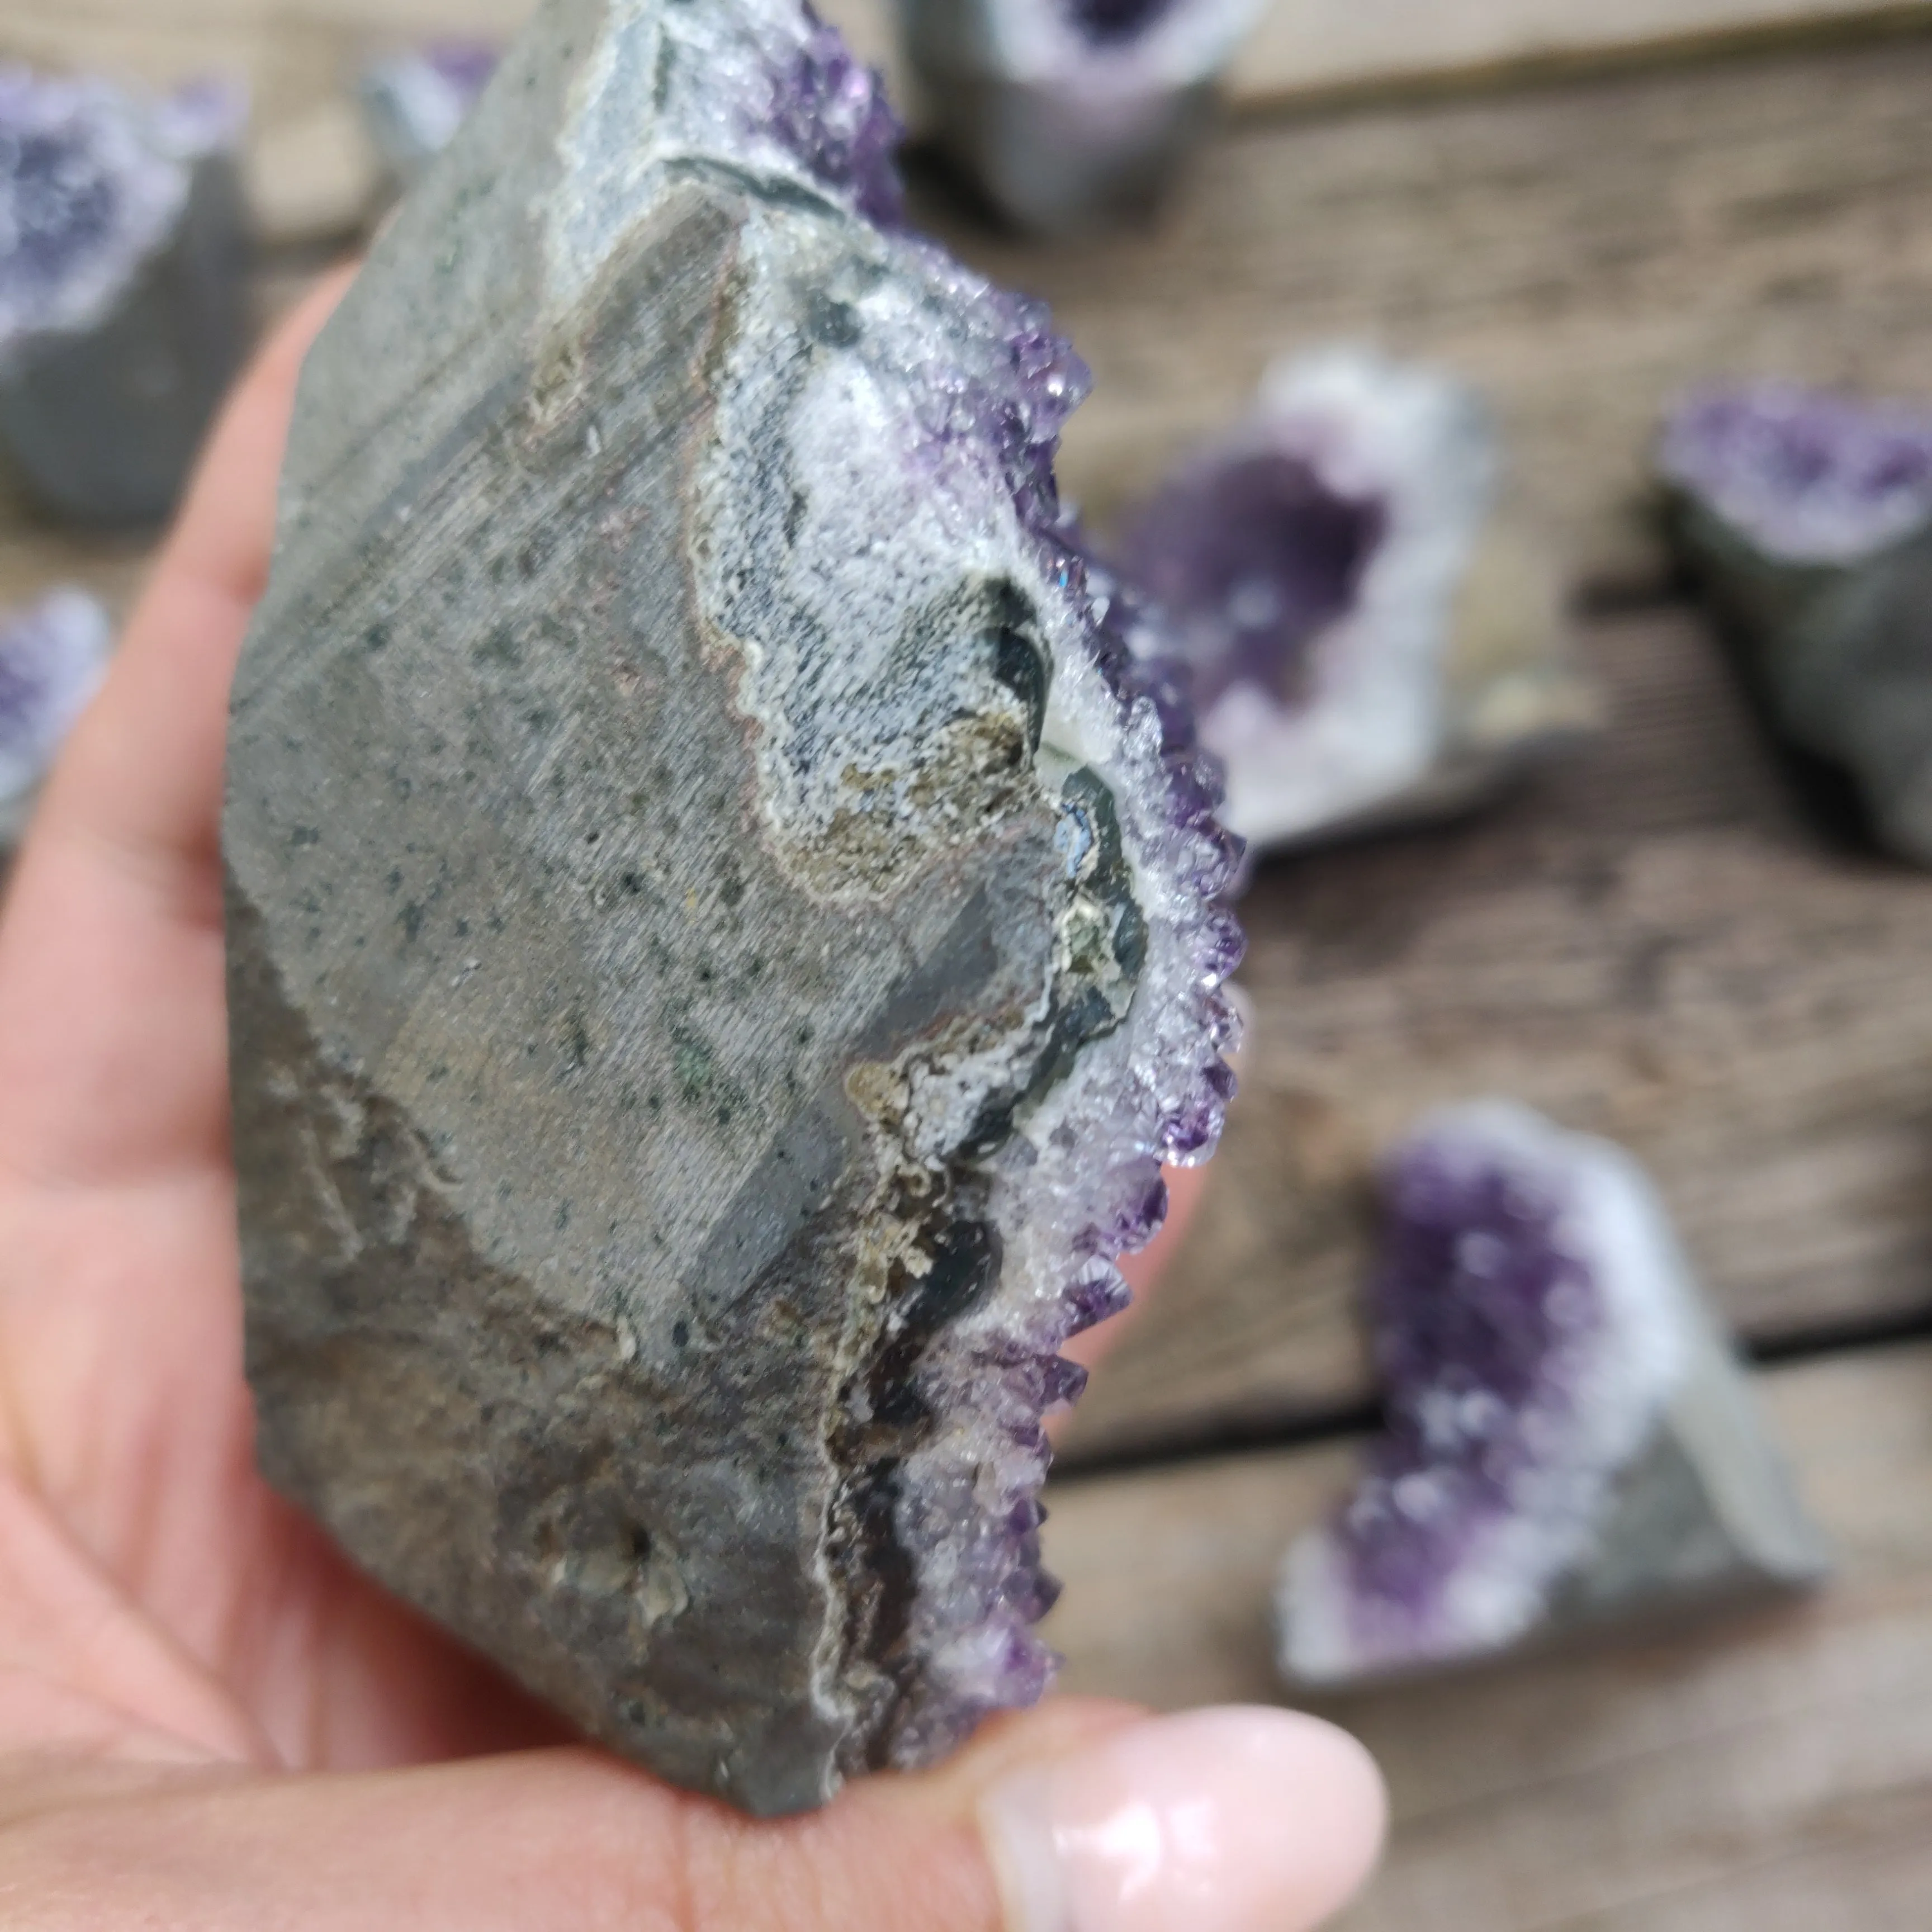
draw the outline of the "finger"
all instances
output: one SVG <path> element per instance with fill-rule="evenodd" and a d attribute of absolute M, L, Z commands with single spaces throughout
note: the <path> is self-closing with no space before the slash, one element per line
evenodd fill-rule
<path fill-rule="evenodd" d="M 415 1932 L 1300 1932 L 1337 1908 L 1368 1869 L 1381 1834 L 1381 1788 L 1360 1748 L 1325 1724 L 1283 1712 L 1234 1709 L 1151 1720 L 1122 1708 L 1066 1702 L 1000 1726 L 940 1774 L 863 1780 L 822 1814 L 764 1825 L 672 1791 L 597 1753 L 568 1750 L 374 1776 L 192 1785 L 161 1796 L 31 1821 L 0 1840 L 0 1894 L 22 1907 L 56 1900 L 33 1924 L 111 1932 L 134 1926 L 193 1924 L 201 1932 L 250 1932 L 266 1924 L 302 1932 L 406 1924 Z"/>

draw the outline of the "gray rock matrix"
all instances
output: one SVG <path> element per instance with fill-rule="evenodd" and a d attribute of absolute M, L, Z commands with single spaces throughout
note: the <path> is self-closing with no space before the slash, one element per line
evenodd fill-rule
<path fill-rule="evenodd" d="M 1076 564 L 1028 524 L 975 404 L 1001 370 L 1059 395 L 1050 341 L 934 248 L 863 218 L 884 192 L 780 127 L 784 89 L 818 102 L 817 137 L 860 97 L 836 39 L 776 0 L 550 0 L 460 137 L 384 236 L 303 374 L 273 574 L 235 688 L 226 825 L 234 1104 L 248 1330 L 262 1466 L 364 1566 L 608 1743 L 676 1781 L 766 1814 L 818 1804 L 859 1771 L 931 1761 L 992 1709 L 1038 1696 L 1052 1664 L 1027 1627 L 1052 1599 L 1037 1564 L 1042 1411 L 1078 1389 L 1058 1343 L 1121 1299 L 1112 1258 L 1158 1223 L 1162 1157 L 1204 1157 L 1230 1085 L 1217 1057 L 1238 939 L 1207 904 L 1234 862 L 1208 820 L 1177 812 L 1174 740 L 1096 656 Z"/>

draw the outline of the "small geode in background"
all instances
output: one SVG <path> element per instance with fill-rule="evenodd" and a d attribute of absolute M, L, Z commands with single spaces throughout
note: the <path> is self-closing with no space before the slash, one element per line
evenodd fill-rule
<path fill-rule="evenodd" d="M 1284 1565 L 1277 1598 L 1282 1672 L 1304 1688 L 1370 1682 L 1477 1660 L 1574 1630 L 1750 1598 L 1814 1582 L 1824 1571 L 1822 1545 L 1802 1514 L 1750 1388 L 1681 1252 L 1656 1190 L 1630 1155 L 1609 1142 L 1564 1130 L 1514 1103 L 1483 1100 L 1427 1116 L 1388 1159 L 1383 1177 L 1386 1227 L 1367 1301 L 1387 1418 L 1352 1492 L 1328 1524 L 1298 1542 Z"/>
<path fill-rule="evenodd" d="M 0 615 L 0 852 L 15 844 L 24 828 L 38 788 L 71 728 L 99 686 L 110 657 L 112 628 L 105 609 L 93 598 L 76 590 L 62 588 L 50 592 L 30 606 Z"/>
<path fill-rule="evenodd" d="M 1088 374 L 1040 306 L 1003 293 L 901 225 L 892 115 L 836 34 L 788 0 L 549 0 L 449 148 L 401 206 L 305 362 L 290 441 L 274 570 L 237 673 L 228 753 L 229 1008 L 248 1363 L 263 1470 L 373 1573 L 606 1742 L 672 1778 L 763 1813 L 812 1806 L 866 1769 L 932 1762 L 991 1713 L 1040 1696 L 1054 1661 L 1031 1628 L 1054 1598 L 1038 1543 L 1047 1414 L 1084 1380 L 1060 1348 L 1125 1299 L 1116 1257 L 1147 1242 L 1166 1212 L 1162 1162 L 1204 1160 L 1225 1116 L 1239 928 L 1215 903 L 1238 862 L 1186 709 L 1132 653 L 1057 494 L 1053 457 Z"/>
<path fill-rule="evenodd" d="M 236 155 L 244 110 L 238 90 L 208 82 L 158 98 L 94 78 L 46 78 L 14 67 L 0 70 L 0 439 L 35 502 L 58 517 L 106 526 L 154 523 L 170 512 L 246 346 L 247 248 Z"/>
<path fill-rule="evenodd" d="M 1765 384 L 1712 390 L 1688 399 L 1670 418 L 1660 445 L 1658 466 L 1671 492 L 1673 530 L 1683 552 L 1741 639 L 1750 668 L 1780 730 L 1795 746 L 1838 765 L 1856 780 L 1875 835 L 1898 855 L 1932 866 L 1932 409 L 1900 402 L 1872 402 L 1787 386 Z"/>
<path fill-rule="evenodd" d="M 1438 815 L 1472 805 L 1594 721 L 1596 699 L 1574 667 L 1556 573 L 1514 519 L 1496 510 L 1501 458 L 1486 410 L 1470 390 L 1437 372 L 1345 347 L 1276 363 L 1250 416 L 1228 435 L 1185 460 L 1128 522 L 1118 550 L 1123 573 L 1159 608 L 1164 621 L 1148 635 L 1190 667 L 1203 742 L 1228 768 L 1227 823 L 1258 850 Z"/>
<path fill-rule="evenodd" d="M 1259 10 L 1258 0 L 898 0 L 905 44 L 942 143 L 1000 212 L 1021 226 L 1052 234 L 1096 226 L 1144 212 L 1211 115 L 1216 79 Z"/>
<path fill-rule="evenodd" d="M 367 127 L 388 178 L 388 199 L 406 192 L 449 143 L 480 98 L 500 58 L 500 50 L 484 42 L 448 38 L 384 56 L 369 63 L 360 77 L 357 89 Z"/>

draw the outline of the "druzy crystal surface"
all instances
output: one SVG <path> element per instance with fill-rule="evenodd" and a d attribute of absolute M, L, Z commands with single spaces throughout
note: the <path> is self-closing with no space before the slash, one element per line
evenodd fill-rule
<path fill-rule="evenodd" d="M 449 143 L 477 102 L 494 70 L 500 50 L 488 43 L 446 38 L 388 54 L 371 62 L 362 74 L 358 89 L 371 136 L 394 188 L 400 192 L 411 185 Z"/>
<path fill-rule="evenodd" d="M 1216 78 L 1258 13 L 1258 0 L 898 0 L 907 46 L 945 146 L 1000 212 L 1022 227 L 1050 232 L 1084 229 L 1144 211 L 1207 122 Z"/>
<path fill-rule="evenodd" d="M 106 611 L 94 599 L 76 589 L 52 590 L 31 605 L 0 616 L 0 850 L 11 844 L 23 828 L 35 791 L 74 722 L 98 688 L 110 655 L 112 630 Z"/>
<path fill-rule="evenodd" d="M 1841 766 L 1855 778 L 1876 836 L 1904 857 L 1932 866 L 1932 409 L 1901 401 L 1869 401 L 1784 385 L 1713 389 L 1687 400 L 1666 426 L 1658 466 L 1674 500 L 1673 530 L 1686 556 L 1745 645 L 1747 660 L 1784 734 L 1796 744 Z"/>
<path fill-rule="evenodd" d="M 1205 1158 L 1223 1117 L 1238 931 L 1214 905 L 1236 861 L 1184 706 L 1124 643 L 1120 610 L 1058 508 L 1052 460 L 1086 375 L 1038 308 L 998 292 L 897 225 L 889 115 L 828 29 L 778 0 L 550 0 L 445 156 L 401 209 L 306 366 L 291 444 L 274 574 L 239 671 L 230 749 L 230 997 L 248 1346 L 264 1468 L 368 1568 L 603 1738 L 671 1778 L 766 1813 L 818 1804 L 854 1772 L 932 1761 L 991 1712 L 1040 1695 L 1052 1661 L 1031 1629 L 1053 1595 L 1037 1545 L 1046 1413 L 1078 1392 L 1060 1345 L 1125 1299 L 1114 1258 L 1148 1239 L 1165 1211 L 1161 1164 Z"/>
<path fill-rule="evenodd" d="M 25 481 L 50 509 L 92 521 L 142 521 L 167 510 L 242 352 L 244 260 L 239 196 L 232 163 L 243 106 L 233 89 L 208 82 L 158 98 L 94 79 L 49 77 L 0 67 L 0 434 Z"/>
<path fill-rule="evenodd" d="M 1258 848 L 1463 805 L 1590 720 L 1591 700 L 1570 665 L 1553 581 L 1495 510 L 1500 455 L 1485 410 L 1472 392 L 1436 372 L 1344 347 L 1276 364 L 1252 412 L 1226 436 L 1185 460 L 1133 517 L 1119 547 L 1122 568 L 1168 620 L 1148 634 L 1190 667 L 1204 742 L 1228 768 L 1228 823 Z"/>
<path fill-rule="evenodd" d="M 1446 1108 L 1422 1121 L 1390 1156 L 1384 1175 L 1384 1238 L 1367 1298 L 1387 1419 L 1345 1504 L 1289 1553 L 1279 1594 L 1283 1670 L 1296 1682 L 1321 1684 L 1402 1673 L 1492 1654 L 1568 1623 L 1601 1622 L 1671 1602 L 1718 1599 L 1815 1578 L 1821 1558 L 1652 1186 L 1634 1160 L 1612 1144 L 1568 1132 L 1508 1102 L 1484 1101 Z"/>
<path fill-rule="evenodd" d="M 1932 523 L 1932 410 L 1901 403 L 1871 403 L 1826 392 L 1771 383 L 1705 391 L 1686 400 L 1666 425 L 1659 458 L 1664 475 L 1765 554 L 1794 565 L 1846 565 L 1874 555 Z"/>

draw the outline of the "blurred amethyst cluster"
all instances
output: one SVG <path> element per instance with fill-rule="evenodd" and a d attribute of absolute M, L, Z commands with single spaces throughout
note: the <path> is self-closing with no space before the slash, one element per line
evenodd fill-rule
<path fill-rule="evenodd" d="M 946 147 L 1000 212 L 1023 227 L 1054 233 L 1094 226 L 1144 211 L 1208 121 L 1216 80 L 1259 10 L 1256 0 L 899 0 L 906 42 Z"/>
<path fill-rule="evenodd" d="M 1356 605 L 1372 559 L 1387 536 L 1390 509 L 1383 496 L 1346 496 L 1325 482 L 1307 452 L 1287 446 L 1198 455 L 1168 479 L 1138 517 L 1124 546 L 1148 592 L 1179 626 L 1187 662 L 1196 667 L 1196 701 L 1206 711 L 1242 684 L 1279 697 L 1286 708 L 1298 710 L 1315 697 L 1314 641 Z"/>
<path fill-rule="evenodd" d="M 1129 520 L 1118 548 L 1124 568 L 1160 614 L 1151 649 L 1172 650 L 1190 674 L 1204 744 L 1227 768 L 1227 822 L 1258 848 L 1437 814 L 1469 803 L 1592 722 L 1592 701 L 1570 665 L 1555 577 L 1545 558 L 1496 508 L 1501 458 L 1486 412 L 1471 391 L 1442 375 L 1352 347 L 1277 362 L 1248 417 L 1182 462 Z"/>
<path fill-rule="evenodd" d="M 1932 410 L 1904 404 L 1874 403 L 1790 385 L 1764 383 L 1701 392 L 1682 404 L 1667 424 L 1658 460 L 1664 477 L 1768 555 L 1795 564 L 1843 564 L 1870 554 L 1918 530 L 1932 519 Z"/>
<path fill-rule="evenodd" d="M 1854 779 L 1874 836 L 1904 858 L 1932 866 L 1932 408 L 1904 401 L 1869 400 L 1786 385 L 1762 383 L 1706 391 L 1682 404 L 1666 426 L 1658 465 L 1674 502 L 1673 531 L 1684 556 L 1744 645 L 1744 662 L 1792 743 L 1839 766 Z"/>
<path fill-rule="evenodd" d="M 208 82 L 155 98 L 92 78 L 50 77 L 0 68 L 0 433 L 29 488 L 54 512 L 94 521 L 127 522 L 155 519 L 168 509 L 243 349 L 244 248 L 234 159 L 244 106 L 236 91 Z"/>
<path fill-rule="evenodd" d="M 1383 1169 L 1384 1235 L 1366 1300 L 1386 1415 L 1350 1496 L 1328 1524 L 1298 1542 L 1283 1568 L 1279 1601 L 1283 1671 L 1295 1682 L 1319 1684 L 1398 1674 L 1492 1654 L 1567 1618 L 1616 1616 L 1672 1593 L 1721 1594 L 1765 1582 L 1802 1582 L 1816 1575 L 1820 1556 L 1646 1176 L 1619 1148 L 1562 1129 L 1516 1104 L 1489 1100 L 1446 1108 L 1424 1120 L 1391 1153 Z"/>
<path fill-rule="evenodd" d="M 72 726 L 97 688 L 107 664 L 112 629 L 106 612 L 94 598 L 76 590 L 52 591 L 34 604 L 0 618 L 0 849 L 19 837 L 37 788 Z"/>

